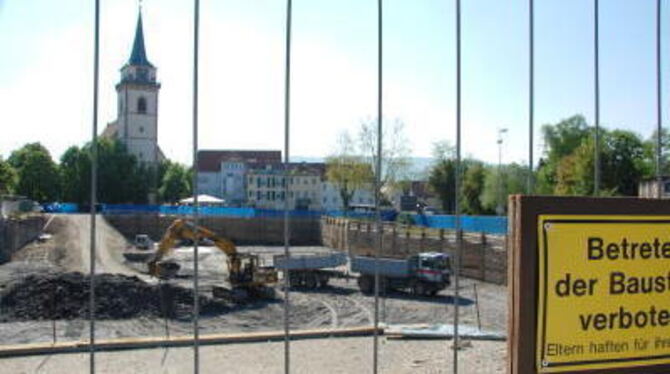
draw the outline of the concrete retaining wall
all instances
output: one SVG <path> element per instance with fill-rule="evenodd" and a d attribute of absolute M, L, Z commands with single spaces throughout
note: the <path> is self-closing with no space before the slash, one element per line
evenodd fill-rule
<path fill-rule="evenodd" d="M 37 215 L 21 218 L 12 218 L 6 219 L 0 218 L 0 264 L 10 261 L 12 255 L 26 244 L 37 238 L 46 222 L 47 217 L 43 215 Z"/>
<path fill-rule="evenodd" d="M 230 239 L 238 245 L 284 245 L 283 226 L 283 219 L 279 217 L 259 217 L 251 218 L 217 217 L 206 216 L 199 219 L 199 224 L 213 231 L 219 235 Z M 132 240 L 136 234 L 147 234 L 154 240 L 160 240 L 168 226 L 179 216 L 168 216 L 153 214 L 117 214 L 115 215 L 105 215 L 105 219 L 128 239 Z M 319 218 L 290 218 L 290 244 L 295 245 L 322 245 Z"/>
<path fill-rule="evenodd" d="M 463 237 L 462 272 L 464 276 L 500 284 L 506 284 L 507 276 L 507 267 L 506 236 L 465 233 Z M 412 254 L 431 251 L 453 253 L 456 248 L 456 241 L 455 232 L 451 231 L 430 229 L 385 222 L 383 226 L 382 257 L 404 258 Z M 323 244 L 327 246 L 349 252 L 354 255 L 374 255 L 374 250 L 378 237 L 375 222 L 370 222 L 323 217 L 321 221 L 321 228 Z"/>

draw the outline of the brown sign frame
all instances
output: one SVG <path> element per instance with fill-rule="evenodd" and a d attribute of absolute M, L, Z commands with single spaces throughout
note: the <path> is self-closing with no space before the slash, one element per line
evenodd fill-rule
<path fill-rule="evenodd" d="M 507 373 L 512 374 L 536 374 L 536 334 L 537 330 L 539 278 L 538 257 L 538 219 L 540 215 L 560 214 L 567 215 L 647 215 L 651 216 L 670 215 L 670 200 L 626 198 L 557 197 L 514 195 L 509 197 L 508 232 L 508 358 Z M 653 374 L 670 373 L 670 364 L 648 366 L 638 366 L 626 368 L 572 371 L 581 374 L 637 374 L 644 373 Z"/>

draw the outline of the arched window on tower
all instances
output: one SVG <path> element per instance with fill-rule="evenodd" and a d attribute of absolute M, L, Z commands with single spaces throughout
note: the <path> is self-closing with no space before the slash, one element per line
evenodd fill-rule
<path fill-rule="evenodd" d="M 138 100 L 137 107 L 137 111 L 140 113 L 146 113 L 147 109 L 147 105 L 146 100 L 144 97 L 140 97 Z"/>

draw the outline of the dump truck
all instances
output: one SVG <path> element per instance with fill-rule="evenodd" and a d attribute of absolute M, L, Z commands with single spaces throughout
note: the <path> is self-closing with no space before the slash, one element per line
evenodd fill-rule
<path fill-rule="evenodd" d="M 368 294 L 374 292 L 375 276 L 376 267 L 378 266 L 380 279 L 380 290 L 408 291 L 416 295 L 428 295 L 433 296 L 450 285 L 451 275 L 451 267 L 449 255 L 443 253 L 431 252 L 420 253 L 404 259 L 381 258 L 377 261 L 374 257 L 356 256 L 348 256 L 342 252 L 334 252 L 325 254 L 301 255 L 291 255 L 288 259 L 282 255 L 274 258 L 274 267 L 285 274 L 288 269 L 290 287 L 313 289 L 327 286 L 330 279 L 334 277 L 341 278 L 356 278 L 361 292 Z"/>
<path fill-rule="evenodd" d="M 446 254 L 435 252 L 425 252 L 402 259 L 381 258 L 377 261 L 374 257 L 353 256 L 350 260 L 350 271 L 359 274 L 358 283 L 361 292 L 368 294 L 374 292 L 376 267 L 378 267 L 380 279 L 380 290 L 408 291 L 416 295 L 428 295 L 433 296 L 450 285 L 451 275 L 450 257 Z"/>
<path fill-rule="evenodd" d="M 333 252 L 325 254 L 305 254 L 291 255 L 288 259 L 283 255 L 278 255 L 274 256 L 274 267 L 285 272 L 287 268 L 289 271 L 289 286 L 292 288 L 301 288 L 314 289 L 320 287 L 326 287 L 330 279 L 334 277 L 339 278 L 347 276 L 346 272 L 341 271 L 338 268 L 347 264 L 347 255 L 343 252 Z"/>

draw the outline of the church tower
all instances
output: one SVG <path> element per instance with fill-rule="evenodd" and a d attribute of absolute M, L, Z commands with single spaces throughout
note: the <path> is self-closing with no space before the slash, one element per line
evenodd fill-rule
<path fill-rule="evenodd" d="M 121 81 L 116 84 L 118 112 L 116 123 L 116 138 L 126 145 L 128 152 L 136 156 L 139 162 L 152 164 L 162 160 L 163 156 L 158 146 L 157 139 L 157 132 L 158 96 L 160 85 L 156 80 L 156 68 L 148 61 L 145 49 L 141 10 L 138 17 L 132 50 L 129 60 L 121 69 Z"/>

